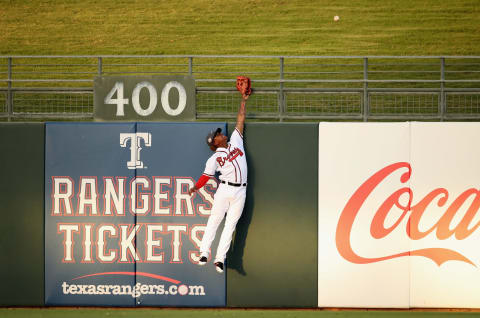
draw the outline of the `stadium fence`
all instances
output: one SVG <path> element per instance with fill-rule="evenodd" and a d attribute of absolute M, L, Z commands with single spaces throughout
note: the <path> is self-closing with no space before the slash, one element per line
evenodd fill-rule
<path fill-rule="evenodd" d="M 253 82 L 254 92 L 248 103 L 248 118 L 263 120 L 283 121 L 339 120 L 362 121 L 389 120 L 480 120 L 480 56 L 249 56 L 217 55 L 161 55 L 139 56 L 88 55 L 84 56 L 0 56 L 0 120 L 6 121 L 51 120 L 92 120 L 94 111 L 93 98 L 93 84 L 95 76 L 142 75 L 192 75 L 196 83 L 196 116 L 198 120 L 235 118 L 240 96 L 234 86 L 236 75 L 250 76 Z"/>

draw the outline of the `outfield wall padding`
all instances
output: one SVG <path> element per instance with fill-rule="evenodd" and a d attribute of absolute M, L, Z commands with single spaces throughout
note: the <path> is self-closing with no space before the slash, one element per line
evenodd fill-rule
<path fill-rule="evenodd" d="M 317 307 L 317 222 L 318 124 L 309 123 L 287 123 L 281 124 L 247 123 L 245 130 L 245 146 L 249 172 L 246 205 L 242 216 L 238 224 L 233 244 L 228 256 L 227 289 L 227 307 Z M 229 132 L 233 131 L 235 124 L 229 124 Z"/>
<path fill-rule="evenodd" d="M 245 143 L 249 168 L 249 181 L 246 205 L 238 226 L 227 261 L 227 307 L 315 307 L 317 303 L 317 194 L 318 124 L 287 123 L 283 124 L 247 123 L 245 133 Z M 1 160 L 2 173 L 1 192 L 3 220 L 2 225 L 2 245 L 5 256 L 2 266 L 3 284 L 0 290 L 1 299 L 0 306 L 44 306 L 44 154 L 45 140 L 44 123 L 34 124 L 0 124 L 0 143 L 4 150 Z M 233 131 L 234 125 L 229 124 L 228 133 Z M 199 143 L 205 142 L 202 134 Z"/>
<path fill-rule="evenodd" d="M 1 172 L 0 185 L 0 212 L 2 216 L 2 222 L 0 222 L 0 230 L 2 257 L 0 264 L 0 281 L 2 282 L 0 290 L 0 306 L 44 306 L 44 223 L 43 219 L 44 167 L 44 123 L 1 123 L 0 128 L 0 144 L 1 148 L 0 165 Z"/>

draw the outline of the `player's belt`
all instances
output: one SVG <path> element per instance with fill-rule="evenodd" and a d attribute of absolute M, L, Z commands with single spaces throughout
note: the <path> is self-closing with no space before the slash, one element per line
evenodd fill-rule
<path fill-rule="evenodd" d="M 224 184 L 228 184 L 228 185 L 236 187 L 245 186 L 248 184 L 246 183 L 233 183 L 222 180 L 220 182 Z"/>

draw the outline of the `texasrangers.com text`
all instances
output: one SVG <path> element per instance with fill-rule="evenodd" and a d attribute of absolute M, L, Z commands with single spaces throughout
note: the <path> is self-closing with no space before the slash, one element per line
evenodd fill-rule
<path fill-rule="evenodd" d="M 64 295 L 111 295 L 118 296 L 129 295 L 134 298 L 144 295 L 178 295 L 183 296 L 187 295 L 192 296 L 204 296 L 205 294 L 204 286 L 200 285 L 196 286 L 178 285 L 172 285 L 167 288 L 163 285 L 150 285 L 138 283 L 133 286 L 129 285 L 90 285 L 68 284 L 64 281 L 62 284 L 62 291 Z"/>

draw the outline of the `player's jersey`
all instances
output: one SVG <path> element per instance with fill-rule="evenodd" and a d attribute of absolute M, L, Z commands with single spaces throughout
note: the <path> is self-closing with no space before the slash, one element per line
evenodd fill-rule
<path fill-rule="evenodd" d="M 220 171 L 220 180 L 233 183 L 240 183 L 242 184 L 247 182 L 247 166 L 246 157 L 243 144 L 243 137 L 236 128 L 230 138 L 227 148 L 220 147 L 216 149 L 216 151 L 207 161 L 204 173 L 205 176 L 213 177 L 216 171 Z"/>

